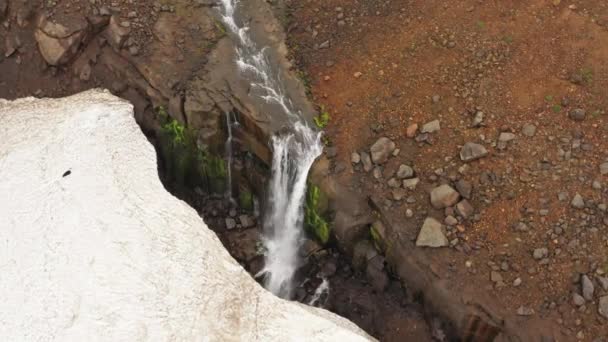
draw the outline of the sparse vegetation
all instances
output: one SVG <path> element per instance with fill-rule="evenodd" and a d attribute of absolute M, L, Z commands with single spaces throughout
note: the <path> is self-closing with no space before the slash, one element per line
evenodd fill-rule
<path fill-rule="evenodd" d="M 329 241 L 330 235 L 330 228 L 329 224 L 322 216 L 322 201 L 324 200 L 322 192 L 318 186 L 309 183 L 306 197 L 305 220 L 305 225 L 309 232 L 322 243 L 325 244 Z"/>
<path fill-rule="evenodd" d="M 321 129 L 325 128 L 328 124 L 330 120 L 330 115 L 328 111 L 327 111 L 323 108 L 321 108 L 321 113 L 314 118 L 313 119 L 314 122 L 317 127 Z"/>

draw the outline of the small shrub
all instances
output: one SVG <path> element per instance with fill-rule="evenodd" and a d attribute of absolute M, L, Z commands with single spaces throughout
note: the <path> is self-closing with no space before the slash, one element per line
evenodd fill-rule
<path fill-rule="evenodd" d="M 317 116 L 313 118 L 314 122 L 317 127 L 321 129 L 325 128 L 328 124 L 330 120 L 330 115 L 327 111 L 323 110 L 322 111 L 322 112 Z"/>

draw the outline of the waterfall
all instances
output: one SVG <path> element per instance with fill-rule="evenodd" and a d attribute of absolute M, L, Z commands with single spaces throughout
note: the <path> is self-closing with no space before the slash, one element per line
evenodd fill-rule
<path fill-rule="evenodd" d="M 230 112 L 226 112 L 225 115 L 226 118 L 227 134 L 228 135 L 225 144 L 225 156 L 226 160 L 227 180 L 227 186 L 225 194 L 225 198 L 229 201 L 231 205 L 235 203 L 233 196 L 232 183 L 232 143 L 233 139 L 232 134 L 232 125 L 238 125 L 238 122 L 235 117 L 231 121 Z"/>
<path fill-rule="evenodd" d="M 266 49 L 258 47 L 249 36 L 247 26 L 238 24 L 236 14 L 240 0 L 222 0 L 220 10 L 223 22 L 235 40 L 237 58 L 236 63 L 241 73 L 252 83 L 252 96 L 258 96 L 267 102 L 277 104 L 292 122 L 291 132 L 272 137 L 273 158 L 267 210 L 264 225 L 264 242 L 267 250 L 264 269 L 259 273 L 265 275 L 265 287 L 274 294 L 283 298 L 290 298 L 293 286 L 292 280 L 299 264 L 298 255 L 303 227 L 303 208 L 306 191 L 307 175 L 314 161 L 322 152 L 323 148 L 320 139 L 320 133 L 316 132 L 305 124 L 286 95 L 278 71 L 272 69 L 266 54 Z"/>

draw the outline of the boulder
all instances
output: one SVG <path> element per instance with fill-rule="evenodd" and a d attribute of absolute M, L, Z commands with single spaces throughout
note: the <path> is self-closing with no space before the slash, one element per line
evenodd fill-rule
<path fill-rule="evenodd" d="M 471 142 L 467 142 L 462 148 L 460 152 L 460 157 L 462 161 L 467 162 L 479 159 L 487 156 L 488 152 L 484 146 Z"/>
<path fill-rule="evenodd" d="M 416 240 L 416 246 L 421 247 L 441 247 L 448 246 L 449 243 L 444 233 L 444 227 L 440 222 L 433 218 L 427 217 L 425 220 Z"/>
<path fill-rule="evenodd" d="M 396 148 L 396 144 L 393 141 L 386 137 L 381 137 L 371 146 L 370 150 L 373 163 L 378 164 L 382 164 L 386 162 L 388 158 Z"/>
<path fill-rule="evenodd" d="M 53 22 L 43 15 L 38 22 L 37 28 L 34 34 L 40 52 L 46 62 L 50 65 L 56 66 L 65 64 L 71 61 L 77 54 L 82 44 L 86 39 L 89 33 L 90 29 L 88 21 L 84 18 L 79 16 L 69 17 L 71 16 L 63 17 L 61 23 Z"/>
<path fill-rule="evenodd" d="M 8 256 L 3 265 L 0 280 L 0 320 L 3 324 L 2 339 L 6 341 L 50 340 L 83 341 L 93 336 L 106 341 L 199 341 L 276 341 L 299 340 L 334 341 L 367 341 L 372 339 L 348 320 L 326 311 L 277 298 L 264 289 L 230 256 L 214 232 L 210 230 L 195 210 L 166 191 L 158 176 L 156 152 L 135 121 L 131 104 L 106 92 L 96 90 L 61 99 L 24 99 L 11 102 L 0 100 L 0 117 L 5 138 L 0 140 L 0 175 L 2 191 L 0 198 L 0 241 L 10 241 L 2 246 L 3 255 Z"/>
<path fill-rule="evenodd" d="M 430 200 L 432 205 L 437 209 L 441 209 L 446 207 L 450 207 L 456 204 L 460 197 L 459 193 L 450 186 L 446 184 L 444 184 L 433 189 L 430 194 Z"/>

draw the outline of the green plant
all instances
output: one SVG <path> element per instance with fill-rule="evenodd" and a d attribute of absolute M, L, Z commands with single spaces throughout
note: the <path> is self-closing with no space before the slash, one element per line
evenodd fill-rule
<path fill-rule="evenodd" d="M 326 127 L 328 124 L 330 120 L 330 114 L 322 108 L 322 110 L 320 114 L 313 118 L 314 123 L 317 127 L 322 129 Z"/>
<path fill-rule="evenodd" d="M 561 105 L 557 104 L 553 105 L 552 108 L 553 112 L 557 113 L 561 112 L 562 108 Z"/>
<path fill-rule="evenodd" d="M 554 98 L 553 95 L 546 95 L 545 97 L 545 101 L 548 102 L 552 102 Z"/>
<path fill-rule="evenodd" d="M 239 195 L 239 203 L 240 207 L 244 209 L 244 210 L 253 211 L 254 207 L 254 198 L 252 193 L 248 190 L 240 190 Z"/>
<path fill-rule="evenodd" d="M 318 186 L 309 183 L 306 196 L 305 221 L 305 225 L 309 232 L 315 236 L 322 244 L 326 244 L 329 240 L 330 236 L 330 228 L 329 224 L 321 215 L 321 198 L 323 194 Z"/>

